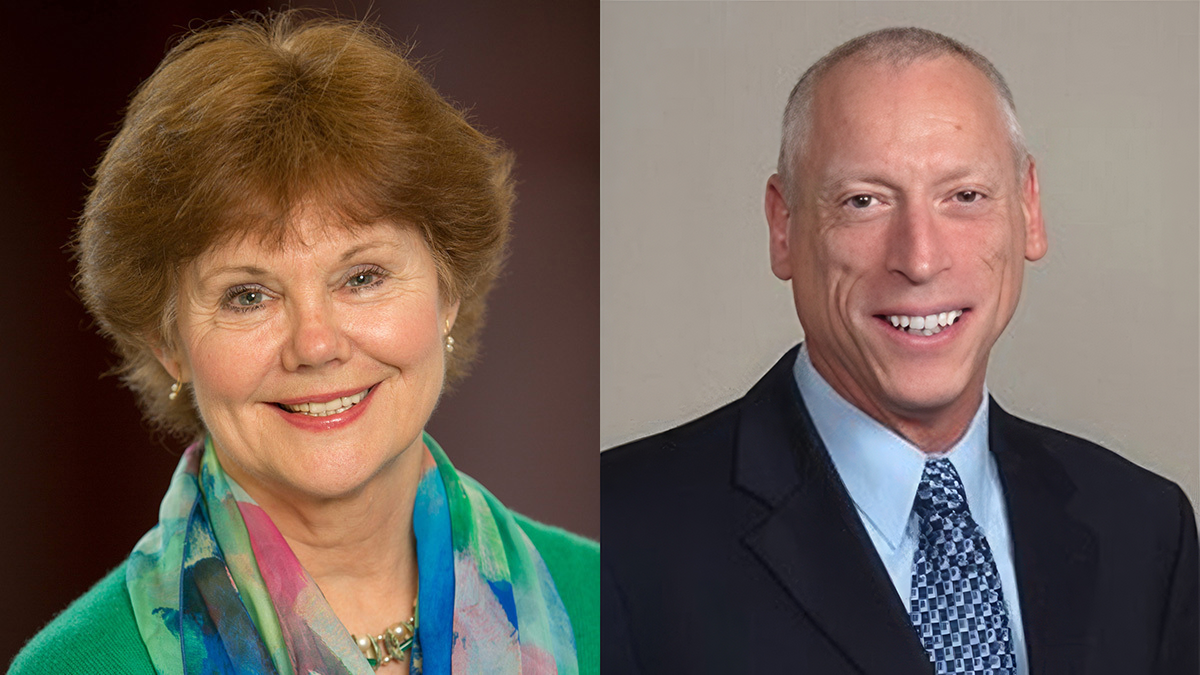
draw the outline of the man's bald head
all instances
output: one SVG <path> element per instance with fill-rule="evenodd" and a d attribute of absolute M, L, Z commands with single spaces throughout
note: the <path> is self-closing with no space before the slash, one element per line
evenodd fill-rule
<path fill-rule="evenodd" d="M 810 67 L 793 88 L 784 111 L 782 139 L 777 171 L 780 175 L 789 202 L 794 201 L 797 163 L 804 154 L 812 124 L 811 115 L 816 90 L 825 74 L 839 64 L 853 60 L 869 64 L 883 64 L 901 68 L 916 62 L 947 56 L 960 58 L 982 72 L 992 84 L 1005 120 L 1017 172 L 1022 175 L 1028 166 L 1029 156 L 1025 140 L 1016 116 L 1014 98 L 1003 77 L 990 61 L 976 51 L 956 40 L 927 29 L 910 27 L 882 29 L 853 39 L 835 48 Z"/>

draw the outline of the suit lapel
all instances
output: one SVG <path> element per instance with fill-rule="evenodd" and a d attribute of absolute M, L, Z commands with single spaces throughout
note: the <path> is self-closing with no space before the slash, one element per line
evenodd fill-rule
<path fill-rule="evenodd" d="M 1082 672 L 1085 665 L 1087 623 L 1095 590 L 1097 570 L 1097 552 L 1094 534 L 1086 525 L 1072 515 L 1070 501 L 1075 486 L 1047 449 L 1050 438 L 1046 431 L 1010 416 L 992 400 L 990 404 L 989 444 L 997 462 L 1003 484 L 1014 551 L 1014 563 L 1019 588 L 1020 606 L 1030 663 L 1030 675 L 1045 675 Z"/>
<path fill-rule="evenodd" d="M 797 349 L 791 350 L 744 399 L 736 451 L 735 482 L 766 506 L 770 515 L 744 533 L 743 542 L 808 616 L 859 670 L 869 675 L 927 675 L 932 669 L 902 605 L 813 426 L 791 375 Z"/>

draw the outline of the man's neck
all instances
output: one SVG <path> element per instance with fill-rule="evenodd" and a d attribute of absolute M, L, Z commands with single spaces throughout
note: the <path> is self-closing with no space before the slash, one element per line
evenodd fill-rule
<path fill-rule="evenodd" d="M 843 372 L 833 368 L 817 355 L 810 352 L 809 356 L 816 371 L 843 399 L 906 440 L 925 454 L 935 455 L 944 453 L 953 447 L 965 434 L 980 405 L 983 393 L 983 382 L 971 383 L 963 394 L 946 405 L 922 410 L 909 410 L 891 409 L 873 401 L 853 379 Z"/>

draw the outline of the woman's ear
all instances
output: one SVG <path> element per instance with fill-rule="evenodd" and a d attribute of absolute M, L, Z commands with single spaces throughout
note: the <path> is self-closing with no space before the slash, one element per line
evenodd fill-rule
<path fill-rule="evenodd" d="M 457 300 L 443 308 L 442 318 L 444 336 L 450 333 L 456 319 L 461 302 Z"/>
<path fill-rule="evenodd" d="M 156 358 L 172 378 L 181 382 L 190 381 L 190 369 L 185 358 L 175 348 L 168 346 L 157 340 L 151 340 L 151 349 Z"/>

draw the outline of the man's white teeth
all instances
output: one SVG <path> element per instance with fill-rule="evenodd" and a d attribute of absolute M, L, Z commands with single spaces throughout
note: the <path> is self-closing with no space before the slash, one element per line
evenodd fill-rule
<path fill-rule="evenodd" d="M 890 315 L 886 318 L 893 326 L 910 334 L 917 334 L 929 336 L 939 333 L 943 329 L 951 325 L 963 314 L 963 310 L 956 310 L 923 316 Z"/>
<path fill-rule="evenodd" d="M 294 413 L 302 413 L 310 416 L 321 417 L 339 414 L 348 410 L 363 399 L 369 391 L 369 389 L 350 396 L 337 398 L 326 402 L 308 402 L 295 405 L 280 404 L 284 409 Z"/>

